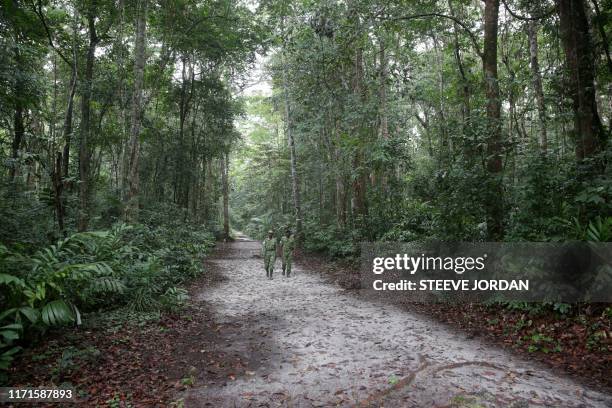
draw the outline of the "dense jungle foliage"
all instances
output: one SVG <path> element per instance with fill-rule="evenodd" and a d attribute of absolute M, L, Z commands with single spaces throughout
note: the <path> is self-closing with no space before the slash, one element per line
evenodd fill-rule
<path fill-rule="evenodd" d="M 176 310 L 189 298 L 183 284 L 203 272 L 202 259 L 222 233 L 222 193 L 227 185 L 225 158 L 238 138 L 233 119 L 242 113 L 241 102 L 235 97 L 246 81 L 244 74 L 265 42 L 256 15 L 246 5 L 232 1 L 201 1 L 7 0 L 0 2 L 0 208 L 0 381 L 6 381 L 6 370 L 23 348 L 44 338 L 52 327 L 80 324 L 92 316 L 120 308 L 141 312 Z"/>
<path fill-rule="evenodd" d="M 300 230 L 305 247 L 342 257 L 353 253 L 359 240 L 536 241 L 590 240 L 609 241 L 612 237 L 612 184 L 609 146 L 612 66 L 609 54 L 612 8 L 610 1 L 452 1 L 384 2 L 266 2 L 262 5 L 271 16 L 276 34 L 276 51 L 268 60 L 267 67 L 272 80 L 272 92 L 248 99 L 242 127 L 246 135 L 231 158 L 232 204 L 234 221 L 254 237 L 271 227 L 281 229 L 288 224 Z"/>
<path fill-rule="evenodd" d="M 261 237 L 269 228 L 281 232 L 288 224 L 297 234 L 306 250 L 323 252 L 333 258 L 356 260 L 360 241 L 573 241 L 611 242 L 612 238 L 612 179 L 610 138 L 612 105 L 612 62 L 608 43 L 612 29 L 612 3 L 608 1 L 557 0 L 551 1 L 495 0 L 401 1 L 381 2 L 364 1 L 263 3 L 274 27 L 276 51 L 266 61 L 272 89 L 246 99 L 246 118 L 239 121 L 244 136 L 231 156 L 232 216 L 234 223 L 252 236 Z M 530 323 L 533 315 L 555 328 L 571 323 L 590 333 L 587 348 L 605 343 L 611 326 L 609 304 L 494 302 L 465 309 L 440 305 L 436 316 L 465 328 L 490 315 L 481 329 L 504 337 L 513 318 Z M 602 318 L 600 323 L 588 325 L 585 315 Z"/>
<path fill-rule="evenodd" d="M 5 371 L 21 350 L 56 326 L 78 324 L 89 315 L 123 307 L 138 311 L 175 310 L 188 298 L 182 284 L 202 272 L 201 259 L 218 239 L 231 239 L 232 228 L 259 239 L 269 229 L 293 228 L 302 248 L 340 258 L 355 257 L 360 240 L 523 241 L 612 240 L 612 191 L 611 162 L 612 62 L 609 45 L 612 28 L 612 0 L 443 0 L 260 1 L 212 0 L 0 0 L 0 373 Z M 254 80 L 249 70 L 263 61 L 270 85 L 259 92 L 245 92 Z"/>

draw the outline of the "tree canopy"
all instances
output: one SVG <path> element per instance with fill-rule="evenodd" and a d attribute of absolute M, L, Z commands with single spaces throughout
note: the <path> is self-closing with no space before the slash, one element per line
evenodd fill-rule
<path fill-rule="evenodd" d="M 581 1 L 550 1 L 544 2 L 500 1 L 453 1 L 262 2 L 273 28 L 274 44 L 267 64 L 272 80 L 272 95 L 267 98 L 252 98 L 246 110 L 259 120 L 239 150 L 234 169 L 236 222 L 255 232 L 288 223 L 296 227 L 295 194 L 291 192 L 292 139 L 295 145 L 295 168 L 298 179 L 306 242 L 311 248 L 338 248 L 341 252 L 360 240 L 548 240 L 582 239 L 590 225 L 609 238 L 610 209 L 609 124 L 610 117 L 609 4 Z"/>

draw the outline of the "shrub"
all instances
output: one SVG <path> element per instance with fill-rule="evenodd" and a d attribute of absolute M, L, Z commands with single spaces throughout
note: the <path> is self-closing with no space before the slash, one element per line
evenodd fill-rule
<path fill-rule="evenodd" d="M 305 226 L 305 237 L 304 248 L 308 251 L 324 253 L 333 258 L 346 258 L 358 255 L 359 248 L 358 247 L 357 231 L 345 232 L 333 225 L 325 227 L 308 223 Z"/>
<path fill-rule="evenodd" d="M 81 324 L 81 312 L 108 310 L 125 305 L 137 311 L 176 310 L 188 299 L 187 292 L 179 286 L 203 271 L 201 259 L 215 243 L 212 234 L 192 226 L 184 225 L 175 228 L 155 227 L 145 225 L 129 226 L 118 224 L 109 230 L 75 234 L 30 254 L 0 244 L 0 364 L 0 373 L 8 368 L 15 355 L 20 351 L 22 342 L 43 335 L 50 327 L 68 324 Z"/>

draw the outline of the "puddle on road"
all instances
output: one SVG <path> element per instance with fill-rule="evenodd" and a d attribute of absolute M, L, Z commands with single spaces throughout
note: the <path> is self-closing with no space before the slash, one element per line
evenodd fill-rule
<path fill-rule="evenodd" d="M 219 323 L 241 319 L 249 322 L 241 336 L 245 341 L 234 342 L 228 347 L 227 352 L 256 353 L 262 359 L 257 369 L 222 386 L 192 388 L 185 397 L 186 407 L 212 406 L 217 407 L 300 407 L 355 406 L 418 407 L 440 406 L 471 407 L 612 407 L 612 396 L 589 390 L 565 377 L 559 377 L 538 365 L 525 361 L 475 339 L 467 340 L 465 336 L 421 317 L 403 311 L 392 305 L 368 301 L 326 282 L 317 274 L 294 267 L 295 275 L 289 279 L 281 277 L 278 259 L 273 281 L 266 280 L 257 242 L 240 241 L 224 244 L 226 250 L 210 260 L 228 279 L 217 286 L 201 292 L 196 299 L 210 304 Z"/>

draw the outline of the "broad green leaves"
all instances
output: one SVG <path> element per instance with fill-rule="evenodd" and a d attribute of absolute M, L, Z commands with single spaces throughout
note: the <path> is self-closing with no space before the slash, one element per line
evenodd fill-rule
<path fill-rule="evenodd" d="M 14 276 L 2 273 L 0 273 L 0 284 L 9 285 L 13 285 L 21 287 L 25 287 L 25 283 L 20 279 Z"/>
<path fill-rule="evenodd" d="M 153 229 L 143 225 L 130 227 L 119 225 L 111 230 L 71 235 L 30 255 L 0 246 L 0 270 L 19 271 L 19 276 L 0 272 L 1 307 L 0 312 L 0 369 L 5 369 L 13 358 L 20 350 L 18 346 L 23 339 L 43 333 L 52 326 L 81 325 L 82 313 L 125 306 L 141 311 L 160 310 L 178 310 L 189 298 L 186 291 L 179 286 L 186 280 L 196 276 L 202 272 L 201 257 L 207 253 L 215 241 L 209 232 L 187 225 L 180 226 L 172 223 L 172 228 L 160 227 L 158 222 L 151 222 L 157 226 Z"/>
<path fill-rule="evenodd" d="M 74 322 L 76 318 L 74 310 L 63 300 L 56 300 L 46 304 L 41 310 L 41 317 L 43 322 L 48 325 L 51 326 Z"/>

